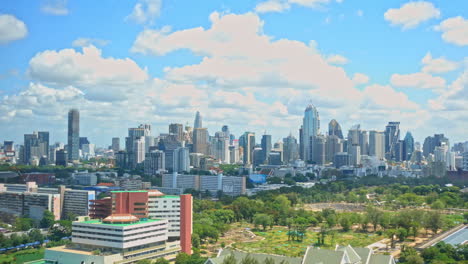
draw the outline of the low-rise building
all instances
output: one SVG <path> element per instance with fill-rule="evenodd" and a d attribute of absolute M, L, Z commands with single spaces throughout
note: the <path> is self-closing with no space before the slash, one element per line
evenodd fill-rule
<path fill-rule="evenodd" d="M 83 219 L 73 222 L 72 227 L 72 245 L 45 249 L 45 263 L 65 264 L 80 263 L 93 263 L 98 264 L 117 263 L 121 264 L 130 263 L 134 263 L 140 260 L 147 259 L 165 258 L 169 260 L 174 260 L 176 255 L 181 251 L 180 244 L 176 242 L 168 242 L 168 222 L 164 219 L 141 219 L 129 214 L 123 214 L 119 215 L 111 215 L 102 220 L 95 220 Z"/>

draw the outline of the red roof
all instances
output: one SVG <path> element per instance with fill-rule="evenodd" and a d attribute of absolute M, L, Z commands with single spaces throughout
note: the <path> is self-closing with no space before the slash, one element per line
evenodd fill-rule
<path fill-rule="evenodd" d="M 101 182 L 103 183 L 99 183 L 95 186 L 102 186 L 112 187 L 116 186 L 112 183 L 111 183 Z"/>

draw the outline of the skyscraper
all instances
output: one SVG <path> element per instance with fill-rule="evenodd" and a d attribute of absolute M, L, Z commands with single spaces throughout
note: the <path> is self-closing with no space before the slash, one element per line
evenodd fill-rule
<path fill-rule="evenodd" d="M 244 165 L 248 165 L 252 164 L 253 158 L 252 158 L 254 147 L 255 149 L 255 133 L 251 132 L 246 132 L 242 135 L 242 139 L 240 139 L 240 144 L 242 145 L 243 151 L 243 161 Z"/>
<path fill-rule="evenodd" d="M 310 142 L 311 144 L 311 137 L 316 136 L 319 134 L 320 127 L 320 123 L 319 114 L 317 110 L 314 105 L 309 104 L 305 110 L 304 115 L 302 129 L 302 142 L 301 142 L 304 160 L 307 161 L 311 160 L 312 152 Z"/>
<path fill-rule="evenodd" d="M 23 163 L 27 164 L 31 164 L 31 159 L 35 159 L 39 160 L 44 157 L 47 158 L 49 157 L 49 132 L 33 132 L 33 134 L 24 134 L 24 150 Z"/>
<path fill-rule="evenodd" d="M 261 141 L 261 145 L 263 156 L 263 160 L 264 164 L 268 164 L 268 158 L 272 148 L 271 139 L 271 135 L 265 135 L 267 134 L 263 135 Z"/>
<path fill-rule="evenodd" d="M 404 141 L 404 154 L 403 159 L 406 160 L 410 160 L 411 158 L 411 156 L 414 150 L 414 139 L 411 133 L 411 132 L 408 131 L 405 136 Z"/>
<path fill-rule="evenodd" d="M 208 144 L 207 140 L 208 136 L 207 128 L 203 128 L 199 127 L 201 128 L 195 128 L 193 131 L 193 152 L 197 153 L 201 153 L 207 155 L 208 153 Z"/>
<path fill-rule="evenodd" d="M 195 117 L 194 125 L 194 129 L 201 128 L 202 128 L 202 117 L 199 111 L 197 111 Z"/>
<path fill-rule="evenodd" d="M 399 128 L 400 122 L 389 122 L 385 130 L 385 155 L 388 160 L 390 160 L 395 158 L 395 148 L 396 142 L 397 144 L 400 139 L 400 130 Z"/>
<path fill-rule="evenodd" d="M 325 164 L 326 160 L 326 137 L 322 135 L 318 135 L 310 137 L 311 154 L 311 158 L 310 160 L 314 163 L 318 165 L 322 165 Z"/>
<path fill-rule="evenodd" d="M 76 109 L 71 109 L 68 113 L 68 160 L 71 161 L 78 161 L 79 159 L 79 111 Z"/>
<path fill-rule="evenodd" d="M 382 160 L 385 156 L 385 141 L 384 139 L 385 137 L 383 132 L 376 131 L 372 130 L 373 131 L 369 131 L 369 155 L 377 157 L 377 158 Z"/>
<path fill-rule="evenodd" d="M 113 138 L 112 139 L 112 147 L 111 147 L 115 154 L 116 153 L 119 151 L 120 151 L 120 139 L 121 138 L 115 137 Z"/>
<path fill-rule="evenodd" d="M 283 138 L 283 152 L 284 162 L 287 163 L 297 160 L 299 158 L 298 147 L 297 139 L 290 134 L 287 138 Z"/>
<path fill-rule="evenodd" d="M 136 128 L 128 128 L 128 137 L 126 137 L 125 147 L 127 152 L 128 163 L 131 168 L 135 168 L 137 164 L 142 162 L 145 158 L 146 147 L 146 143 L 145 141 L 146 137 L 151 136 L 151 125 L 147 124 L 141 124 Z M 136 145 L 135 142 L 138 140 L 139 141 Z"/>
<path fill-rule="evenodd" d="M 334 119 L 332 120 L 331 120 L 329 124 L 329 128 L 328 135 L 330 136 L 334 135 L 338 137 L 339 139 L 343 139 L 343 135 L 341 127 L 339 123 Z"/>
<path fill-rule="evenodd" d="M 326 139 L 326 162 L 333 162 L 334 160 L 335 154 L 342 152 L 343 152 L 343 144 L 341 139 L 336 135 L 328 135 Z"/>
<path fill-rule="evenodd" d="M 176 135 L 177 140 L 180 142 L 184 141 L 184 137 L 183 124 L 173 123 L 169 125 L 169 133 L 175 135 Z"/>

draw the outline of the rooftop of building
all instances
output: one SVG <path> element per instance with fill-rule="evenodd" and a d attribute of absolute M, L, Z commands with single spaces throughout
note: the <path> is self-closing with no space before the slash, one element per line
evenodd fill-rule
<path fill-rule="evenodd" d="M 89 224 L 104 225 L 113 226 L 117 226 L 121 227 L 134 225 L 148 223 L 161 221 L 161 219 L 151 219 L 141 218 L 143 219 L 139 219 L 139 221 L 125 223 L 119 222 L 121 223 L 117 223 L 103 222 L 103 221 L 99 219 L 95 219 L 84 221 L 79 221 L 79 223 Z"/>
<path fill-rule="evenodd" d="M 118 191 L 111 191 L 111 193 L 127 193 L 125 192 L 132 193 L 140 193 L 149 192 L 146 190 L 120 190 Z"/>

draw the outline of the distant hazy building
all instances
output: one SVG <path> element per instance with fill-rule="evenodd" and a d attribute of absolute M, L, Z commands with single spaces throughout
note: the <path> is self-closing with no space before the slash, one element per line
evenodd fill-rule
<path fill-rule="evenodd" d="M 206 128 L 195 128 L 193 131 L 193 152 L 197 153 L 201 153 L 207 155 L 208 153 L 208 132 Z"/>
<path fill-rule="evenodd" d="M 400 122 L 389 122 L 385 129 L 385 157 L 389 160 L 394 159 L 395 157 L 395 145 L 397 144 L 400 139 L 400 130 L 399 128 Z"/>
<path fill-rule="evenodd" d="M 312 157 L 311 137 L 318 135 L 320 130 L 320 122 L 319 113 L 316 108 L 316 107 L 310 104 L 305 110 L 304 115 L 302 128 L 301 133 L 301 140 L 300 144 L 302 145 L 301 148 L 303 152 L 302 156 L 305 161 L 310 161 Z"/>
<path fill-rule="evenodd" d="M 326 138 L 322 135 L 315 135 L 317 136 L 312 136 L 310 139 L 310 145 L 309 143 L 311 150 L 310 149 L 311 156 L 310 161 L 318 165 L 322 165 L 325 164 L 326 158 Z"/>
<path fill-rule="evenodd" d="M 203 127 L 202 124 L 202 117 L 199 111 L 197 111 L 195 116 L 194 125 L 194 129 L 198 129 Z"/>
<path fill-rule="evenodd" d="M 357 144 L 355 144 L 348 147 L 348 159 L 349 165 L 358 166 L 361 164 L 361 159 L 360 146 Z"/>
<path fill-rule="evenodd" d="M 184 135 L 183 124 L 173 123 L 169 125 L 169 133 L 175 135 L 178 141 L 182 142 L 183 140 L 184 142 Z"/>
<path fill-rule="evenodd" d="M 33 132 L 33 134 L 24 134 L 24 158 L 23 163 L 27 164 L 31 164 L 31 160 L 35 159 L 39 159 L 43 157 L 49 158 L 49 132 Z"/>
<path fill-rule="evenodd" d="M 343 135 L 341 127 L 339 123 L 334 119 L 330 121 L 329 125 L 329 129 L 328 134 L 330 136 L 334 136 L 332 135 L 339 137 L 337 138 L 343 139 Z"/>
<path fill-rule="evenodd" d="M 285 163 L 288 163 L 297 160 L 299 157 L 299 148 L 298 144 L 297 139 L 290 134 L 287 138 L 283 138 L 283 158 Z"/>
<path fill-rule="evenodd" d="M 383 132 L 375 131 L 369 131 L 369 154 L 370 156 L 374 156 L 381 160 L 384 159 L 385 155 L 385 136 Z"/>
<path fill-rule="evenodd" d="M 62 166 L 66 167 L 68 162 L 68 154 L 66 150 L 65 149 L 61 149 L 56 151 L 56 155 L 55 162 L 56 166 Z"/>
<path fill-rule="evenodd" d="M 466 153 L 465 151 L 462 155 L 462 167 L 463 171 L 468 171 L 468 150 Z"/>
<path fill-rule="evenodd" d="M 243 150 L 243 161 L 244 165 L 248 165 L 252 164 L 253 160 L 252 158 L 254 147 L 255 149 L 255 133 L 251 132 L 246 132 L 240 137 L 239 141 L 239 145 L 242 146 Z"/>
<path fill-rule="evenodd" d="M 348 159 L 349 161 L 348 153 L 344 152 L 340 152 L 335 154 L 333 163 L 336 168 L 339 168 L 343 166 L 348 166 L 349 164 Z"/>
<path fill-rule="evenodd" d="M 262 134 L 261 145 L 263 156 L 263 161 L 266 165 L 268 162 L 269 154 L 270 154 L 272 147 L 271 139 L 271 135 L 265 135 L 267 134 L 263 135 Z"/>
<path fill-rule="evenodd" d="M 411 132 L 408 131 L 405 136 L 404 141 L 404 155 L 403 159 L 406 160 L 410 160 L 411 158 L 411 156 L 414 151 L 414 139 L 411 133 Z"/>
<path fill-rule="evenodd" d="M 426 158 L 430 155 L 428 154 L 434 154 L 434 152 L 435 148 L 444 144 L 448 146 L 450 146 L 448 138 L 445 137 L 444 134 L 436 134 L 432 137 L 430 136 L 426 138 L 423 144 L 423 153 Z"/>
<path fill-rule="evenodd" d="M 150 175 L 154 175 L 158 174 L 158 172 L 166 170 L 165 169 L 165 156 L 164 152 L 159 150 L 155 150 L 145 154 L 144 169 L 145 174 Z"/>
<path fill-rule="evenodd" d="M 119 151 L 120 151 L 120 138 L 116 137 L 115 137 L 113 138 L 112 139 L 112 145 L 111 147 L 115 154 L 116 153 Z"/>
<path fill-rule="evenodd" d="M 73 161 L 78 161 L 79 159 L 79 111 L 76 109 L 71 109 L 68 113 L 68 160 Z"/>
<path fill-rule="evenodd" d="M 326 161 L 327 163 L 335 161 L 334 160 L 335 154 L 338 153 L 343 152 L 343 144 L 341 139 L 336 135 L 329 135 L 326 140 Z"/>
<path fill-rule="evenodd" d="M 129 167 L 134 168 L 140 163 L 143 162 L 146 151 L 145 137 L 151 136 L 151 125 L 147 124 L 141 124 L 136 128 L 128 128 L 128 137 L 125 138 L 125 143 L 126 147 L 127 157 Z M 135 152 L 137 150 L 140 152 Z"/>

